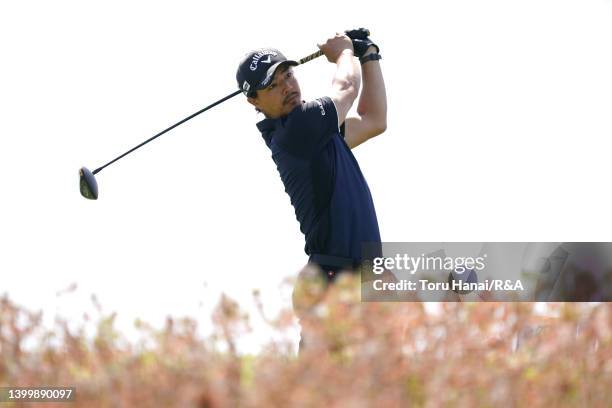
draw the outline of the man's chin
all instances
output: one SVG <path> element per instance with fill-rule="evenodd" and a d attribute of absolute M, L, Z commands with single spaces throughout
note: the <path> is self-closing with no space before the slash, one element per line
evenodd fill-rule
<path fill-rule="evenodd" d="M 297 107 L 301 105 L 302 102 L 300 97 L 295 97 L 297 98 L 292 98 L 292 99 L 283 104 L 282 110 L 278 117 L 282 117 L 287 115 Z"/>
<path fill-rule="evenodd" d="M 293 110 L 293 109 L 301 104 L 301 98 L 298 96 L 292 98 L 287 102 L 287 106 L 291 109 L 289 110 Z"/>

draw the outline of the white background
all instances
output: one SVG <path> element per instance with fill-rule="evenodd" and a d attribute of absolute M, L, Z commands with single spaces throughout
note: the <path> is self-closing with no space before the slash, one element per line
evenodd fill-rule
<path fill-rule="evenodd" d="M 610 139 L 612 135 L 612 6 L 611 0 L 299 2 L 105 1 L 4 2 L 0 8 L 1 63 L 0 68 L 0 291 L 30 309 L 42 309 L 49 324 L 57 314 L 78 322 L 83 312 L 91 309 L 90 294 L 96 293 L 105 311 L 118 311 L 120 326 L 127 334 L 137 316 L 160 326 L 166 315 L 195 317 L 207 331 L 210 310 L 224 291 L 253 313 L 252 289 L 260 288 L 269 314 L 290 306 L 289 288 L 281 289 L 282 278 L 295 275 L 306 261 L 303 236 L 268 151 L 254 125 L 260 118 L 240 95 L 189 122 L 98 174 L 100 200 L 86 201 L 78 192 L 78 168 L 86 165 L 91 171 L 171 124 L 234 91 L 236 66 L 242 55 L 254 47 L 273 46 L 295 60 L 314 52 L 327 35 L 349 28 L 368 26 L 380 48 L 389 104 L 387 133 L 354 150 L 374 197 L 383 241 L 610 241 Z M 335 67 L 321 58 L 296 69 L 305 100 L 326 94 Z M 255 333 L 244 338 L 243 350 L 253 350 L 270 335 L 255 318 Z M 57 292 L 77 282 L 77 292 L 59 296 Z"/>

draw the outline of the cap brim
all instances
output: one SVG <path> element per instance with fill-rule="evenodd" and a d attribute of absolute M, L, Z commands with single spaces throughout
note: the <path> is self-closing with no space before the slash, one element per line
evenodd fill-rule
<path fill-rule="evenodd" d="M 295 61 L 291 60 L 284 60 L 286 61 L 281 61 L 274 64 L 268 69 L 266 76 L 262 82 L 256 87 L 256 91 L 257 90 L 263 89 L 270 85 L 276 71 L 280 66 L 284 65 L 295 66 L 299 65 L 299 63 Z"/>

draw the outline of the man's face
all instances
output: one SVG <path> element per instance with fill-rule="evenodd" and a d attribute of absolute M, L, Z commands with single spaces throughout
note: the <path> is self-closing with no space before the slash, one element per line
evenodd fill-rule
<path fill-rule="evenodd" d="M 255 106 L 269 118 L 278 118 L 286 115 L 292 111 L 295 107 L 301 104 L 301 93 L 298 82 L 294 75 L 292 67 L 288 66 L 281 66 L 275 73 L 272 81 L 268 87 L 257 91 L 257 96 L 247 98 L 248 102 Z"/>

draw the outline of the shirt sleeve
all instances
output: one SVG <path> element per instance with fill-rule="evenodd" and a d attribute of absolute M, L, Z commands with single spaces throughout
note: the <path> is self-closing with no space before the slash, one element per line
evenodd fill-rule
<path fill-rule="evenodd" d="M 339 132 L 337 111 L 333 102 L 330 97 L 322 97 L 306 103 L 295 109 L 288 115 L 283 127 L 283 131 L 278 135 L 277 142 L 283 148 L 293 155 L 308 158 L 325 146 L 331 139 L 333 135 Z"/>

